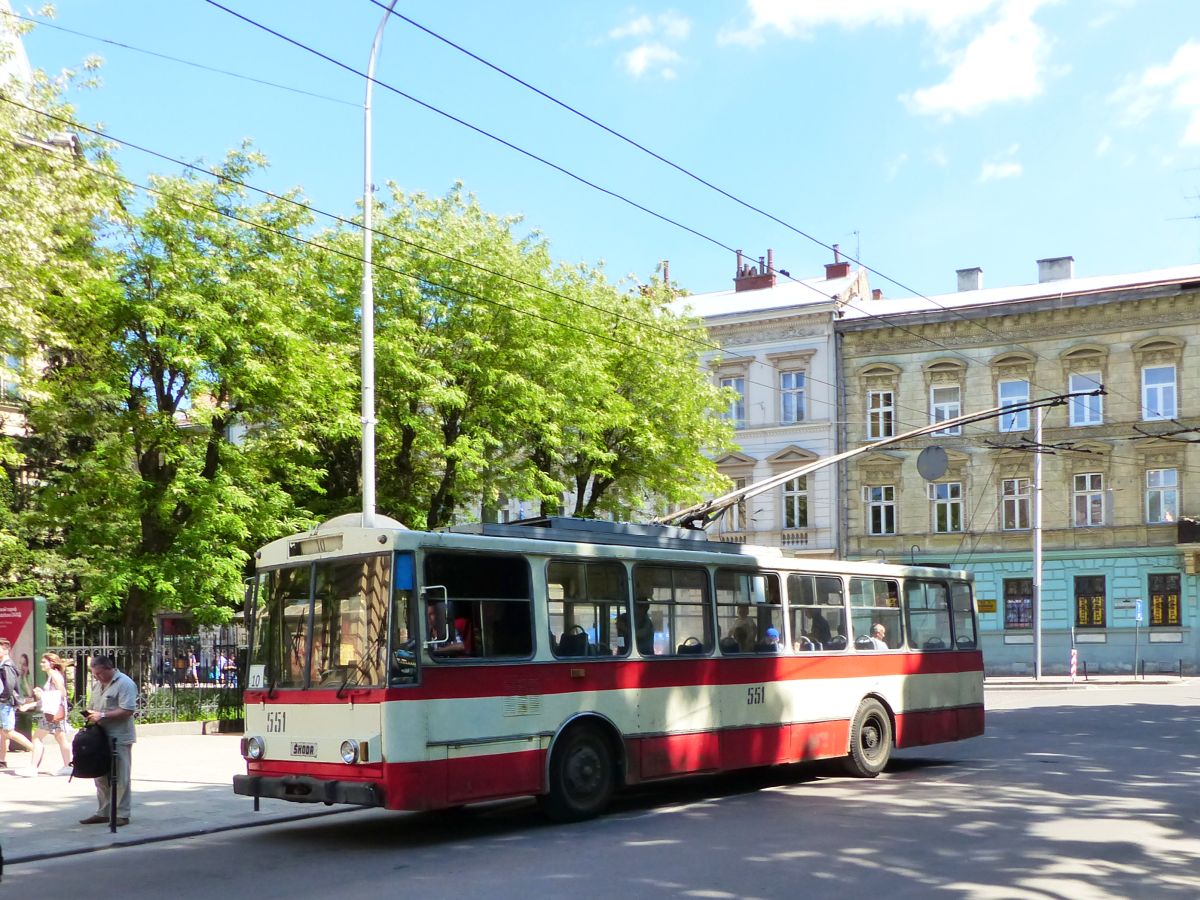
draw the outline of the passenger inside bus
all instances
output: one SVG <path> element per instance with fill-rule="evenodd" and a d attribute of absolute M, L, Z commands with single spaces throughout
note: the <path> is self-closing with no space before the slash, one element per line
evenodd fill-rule
<path fill-rule="evenodd" d="M 810 621 L 810 626 L 808 637 L 820 647 L 822 647 L 831 642 L 832 636 L 830 625 L 820 610 L 818 609 L 812 611 Z"/>
<path fill-rule="evenodd" d="M 886 639 L 886 630 L 884 625 L 880 623 L 876 623 L 872 626 L 870 639 L 872 645 L 872 649 L 883 650 L 889 649 Z"/>
<path fill-rule="evenodd" d="M 643 598 L 637 600 L 635 604 L 634 623 L 635 639 L 639 653 L 646 656 L 654 655 L 654 625 L 650 615 L 650 599 Z"/>
<path fill-rule="evenodd" d="M 736 608 L 736 616 L 729 629 L 728 636 L 736 642 L 738 652 L 753 652 L 755 648 L 757 629 L 755 622 L 750 616 L 750 606 L 746 604 L 739 604 Z"/>
<path fill-rule="evenodd" d="M 462 634 L 456 622 L 451 621 L 447 613 L 446 604 L 439 601 L 432 601 L 427 606 L 428 646 L 430 654 L 438 656 L 465 655 L 466 648 Z"/>

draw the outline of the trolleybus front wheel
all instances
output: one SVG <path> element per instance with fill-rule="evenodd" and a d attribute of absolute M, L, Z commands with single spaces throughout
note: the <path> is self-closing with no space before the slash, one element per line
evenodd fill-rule
<path fill-rule="evenodd" d="M 549 792 L 539 798 L 543 810 L 548 817 L 559 822 L 578 821 L 596 816 L 608 805 L 615 787 L 615 766 L 610 743 L 598 729 L 584 724 L 571 729 L 560 737 L 552 754 L 549 772 Z"/>
<path fill-rule="evenodd" d="M 861 703 L 851 723 L 849 753 L 845 760 L 845 766 L 849 773 L 857 777 L 874 777 L 882 771 L 889 760 L 892 744 L 892 733 L 891 722 L 887 711 L 879 701 L 868 697 Z"/>

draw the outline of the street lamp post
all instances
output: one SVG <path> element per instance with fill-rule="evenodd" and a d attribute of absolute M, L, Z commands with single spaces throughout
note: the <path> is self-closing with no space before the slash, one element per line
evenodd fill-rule
<path fill-rule="evenodd" d="M 364 97 L 364 180 L 363 203 L 363 268 L 360 304 L 361 328 L 361 390 L 363 527 L 373 527 L 375 522 L 375 384 L 374 361 L 374 303 L 372 258 L 373 238 L 372 223 L 374 186 L 372 180 L 372 132 L 371 101 L 377 55 L 386 23 L 397 1 L 392 0 L 379 23 L 371 46 Z"/>

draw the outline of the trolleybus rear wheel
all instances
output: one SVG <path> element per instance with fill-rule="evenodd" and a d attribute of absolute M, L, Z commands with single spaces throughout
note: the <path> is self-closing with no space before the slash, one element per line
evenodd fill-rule
<path fill-rule="evenodd" d="M 851 723 L 849 753 L 845 760 L 845 765 L 850 774 L 859 777 L 874 777 L 882 771 L 889 760 L 892 744 L 891 722 L 887 711 L 879 701 L 868 697 L 861 703 Z"/>
<path fill-rule="evenodd" d="M 596 816 L 608 805 L 615 786 L 615 767 L 610 743 L 598 729 L 584 724 L 573 728 L 559 738 L 552 755 L 549 772 L 549 792 L 540 798 L 543 811 L 553 820 L 563 822 L 578 821 Z"/>

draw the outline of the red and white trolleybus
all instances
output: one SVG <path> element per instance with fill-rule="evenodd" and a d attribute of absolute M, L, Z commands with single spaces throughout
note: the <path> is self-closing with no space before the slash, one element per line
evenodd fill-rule
<path fill-rule="evenodd" d="M 411 531 L 388 519 L 366 529 L 355 514 L 267 545 L 258 553 L 243 748 L 248 772 L 235 778 L 234 791 L 247 796 L 418 810 L 497 798 L 536 794 L 551 818 L 570 821 L 598 814 L 622 784 L 841 756 L 853 774 L 872 777 L 884 768 L 893 749 L 979 736 L 984 730 L 983 676 L 970 574 L 944 569 L 805 559 L 774 549 L 715 542 L 694 530 L 547 518 L 504 525 L 478 525 L 432 533 Z"/>

